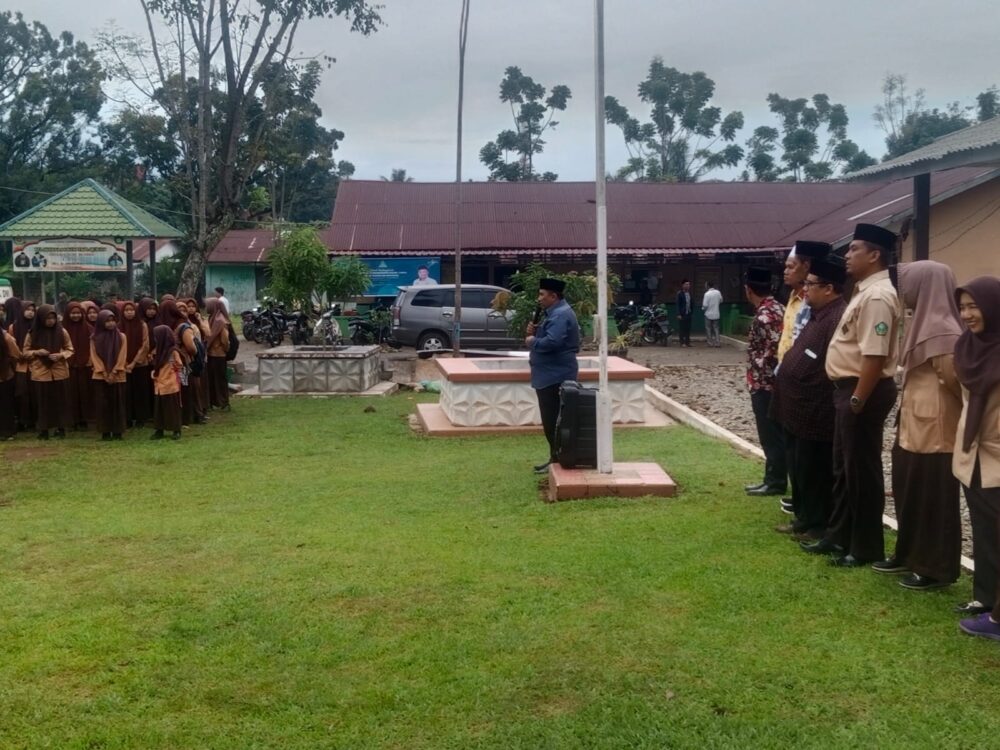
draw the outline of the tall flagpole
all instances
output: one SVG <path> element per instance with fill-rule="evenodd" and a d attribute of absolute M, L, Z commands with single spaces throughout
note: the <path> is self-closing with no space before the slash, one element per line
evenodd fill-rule
<path fill-rule="evenodd" d="M 453 356 L 461 356 L 462 279 L 462 255 L 461 250 L 462 242 L 461 225 L 462 203 L 462 159 L 465 56 L 468 28 L 470 0 L 462 0 L 459 42 L 459 80 L 457 126 L 455 226 L 455 268 L 454 313 L 452 331 Z"/>
<path fill-rule="evenodd" d="M 599 390 L 597 398 L 597 468 L 600 473 L 609 474 L 613 472 L 612 412 L 608 378 L 608 348 L 607 325 L 608 297 L 606 178 L 605 161 L 605 60 L 604 41 L 604 0 L 595 0 L 595 113 L 596 135 L 596 232 L 598 297 L 597 332 L 599 347 Z"/>

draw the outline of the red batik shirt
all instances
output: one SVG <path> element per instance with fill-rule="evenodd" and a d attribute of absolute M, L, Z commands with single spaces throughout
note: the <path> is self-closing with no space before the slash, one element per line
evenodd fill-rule
<path fill-rule="evenodd" d="M 777 351 L 783 328 L 784 307 L 771 295 L 762 300 L 757 309 L 748 334 L 748 357 L 747 380 L 748 389 L 752 392 L 760 390 L 772 391 L 775 378 L 775 369 L 778 363 Z"/>

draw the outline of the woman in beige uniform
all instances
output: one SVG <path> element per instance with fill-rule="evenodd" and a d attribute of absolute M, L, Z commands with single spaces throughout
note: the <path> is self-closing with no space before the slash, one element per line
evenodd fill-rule
<path fill-rule="evenodd" d="M 962 335 L 955 347 L 955 368 L 963 389 L 963 408 L 957 431 L 953 463 L 954 473 L 963 485 L 972 524 L 974 569 L 973 588 L 975 600 L 958 607 L 958 611 L 976 616 L 960 622 L 961 629 L 968 634 L 1000 640 L 1000 502 L 1000 279 L 993 277 L 978 277 L 956 291 L 961 318 L 967 329 Z"/>
<path fill-rule="evenodd" d="M 39 439 L 46 440 L 50 438 L 50 430 L 54 430 L 55 437 L 63 438 L 71 419 L 68 404 L 69 360 L 74 352 L 69 334 L 63 330 L 54 307 L 50 305 L 40 305 L 37 310 L 32 329 L 25 339 L 22 355 L 27 358 L 31 383 L 37 406 L 37 416 L 36 427 Z"/>
<path fill-rule="evenodd" d="M 6 441 L 14 438 L 17 428 L 17 417 L 15 397 L 15 376 L 17 364 L 21 357 L 21 352 L 13 336 L 0 329 L 0 440 Z"/>
<path fill-rule="evenodd" d="M 127 336 L 118 330 L 116 314 L 108 309 L 100 310 L 90 348 L 93 371 L 96 416 L 98 429 L 102 440 L 121 440 L 127 424 L 126 404 L 127 360 Z"/>
<path fill-rule="evenodd" d="M 954 297 L 955 279 L 950 267 L 934 261 L 920 261 L 899 266 L 898 287 L 903 307 L 914 312 L 907 322 L 899 362 L 904 371 L 896 441 L 892 455 L 892 488 L 899 527 L 894 555 L 871 566 L 877 573 L 910 573 L 899 582 L 905 589 L 928 590 L 952 585 L 960 576 L 961 532 L 959 484 L 951 469 L 955 432 L 961 410 L 961 388 L 954 371 L 953 352 L 962 330 Z"/>
<path fill-rule="evenodd" d="M 208 298 L 206 302 L 206 312 L 208 316 L 210 332 L 207 338 L 207 374 L 211 407 L 224 410 L 229 410 L 229 400 L 226 357 L 229 345 L 229 319 L 224 306 L 218 298 Z"/>

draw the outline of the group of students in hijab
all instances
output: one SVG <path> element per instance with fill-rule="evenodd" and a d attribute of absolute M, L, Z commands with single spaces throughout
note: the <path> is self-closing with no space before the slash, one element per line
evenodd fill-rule
<path fill-rule="evenodd" d="M 68 430 L 86 430 L 93 424 L 103 440 L 122 440 L 127 428 L 140 428 L 152 422 L 152 439 L 180 439 L 182 426 L 206 423 L 209 409 L 229 410 L 226 356 L 228 351 L 231 327 L 226 308 L 215 297 L 206 299 L 204 316 L 196 300 L 164 295 L 159 303 L 150 297 L 101 305 L 93 301 L 70 301 L 61 319 L 54 306 L 13 298 L 4 301 L 4 325 L 0 332 L 0 440 L 11 440 L 19 432 L 36 432 L 38 439 L 63 438 Z"/>
<path fill-rule="evenodd" d="M 782 320 L 772 324 L 766 383 L 769 404 L 755 413 L 775 437 L 763 443 L 768 460 L 764 483 L 746 488 L 750 495 L 784 494 L 786 473 L 791 481 L 791 498 L 782 498 L 782 509 L 795 519 L 775 529 L 796 539 L 804 552 L 829 555 L 831 565 L 842 568 L 871 567 L 875 572 L 900 576 L 899 585 L 914 592 L 948 587 L 959 579 L 962 548 L 961 496 L 964 492 L 972 526 L 974 567 L 973 600 L 956 605 L 962 632 L 1000 641 L 1000 279 L 986 275 L 959 286 L 950 267 L 931 260 L 890 266 L 899 238 L 882 227 L 859 225 L 844 260 L 816 241 L 797 243 L 786 263 L 785 281 L 793 290 Z M 898 402 L 890 481 L 899 529 L 894 553 L 886 555 L 882 522 L 885 500 L 882 448 L 885 421 Z M 855 283 L 850 303 L 842 298 L 848 277 Z M 763 285 L 755 296 L 762 302 L 771 295 Z"/>

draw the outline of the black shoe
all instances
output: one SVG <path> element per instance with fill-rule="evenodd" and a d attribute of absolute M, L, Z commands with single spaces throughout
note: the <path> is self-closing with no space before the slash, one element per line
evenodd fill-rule
<path fill-rule="evenodd" d="M 800 548 L 807 553 L 816 554 L 842 554 L 844 549 L 827 538 L 823 538 L 818 541 L 810 543 L 804 542 L 800 543 Z"/>
<path fill-rule="evenodd" d="M 543 474 L 548 473 L 548 469 L 552 462 L 549 461 L 542 464 L 536 465 L 533 468 L 534 473 L 539 474 Z"/>
<path fill-rule="evenodd" d="M 850 554 L 832 559 L 828 562 L 831 566 L 843 568 L 855 568 L 864 566 L 868 564 L 868 562 L 859 559 Z"/>
<path fill-rule="evenodd" d="M 875 563 L 871 566 L 873 571 L 885 574 L 903 574 L 909 572 L 908 568 L 900 562 L 894 557 L 892 557 Z"/>
<path fill-rule="evenodd" d="M 750 496 L 770 496 L 781 495 L 785 492 L 785 488 L 781 487 L 776 487 L 765 485 L 761 485 L 760 487 L 752 488 L 746 490 L 746 494 Z"/>
<path fill-rule="evenodd" d="M 153 434 L 150 437 L 151 440 L 159 440 L 164 438 L 163 430 L 155 430 Z"/>
<path fill-rule="evenodd" d="M 120 433 L 113 433 L 112 436 L 112 440 L 119 441 L 123 440 L 123 435 Z"/>
<path fill-rule="evenodd" d="M 780 510 L 784 513 L 790 515 L 794 515 L 794 509 L 793 504 L 790 498 L 782 498 L 780 502 Z"/>
<path fill-rule="evenodd" d="M 954 582 L 941 581 L 915 573 L 912 573 L 899 581 L 899 585 L 907 589 L 920 591 L 925 590 L 933 590 L 950 586 Z"/>
<path fill-rule="evenodd" d="M 40 431 L 36 437 L 40 440 L 49 440 L 50 438 L 49 432 L 46 430 L 44 431 Z"/>
<path fill-rule="evenodd" d="M 60 428 L 54 431 L 54 437 L 57 439 L 65 439 L 65 428 Z"/>
<path fill-rule="evenodd" d="M 811 544 L 819 541 L 824 538 L 824 530 L 808 530 L 793 532 L 792 537 L 795 541 L 807 544 Z"/>
<path fill-rule="evenodd" d="M 954 613 L 969 617 L 981 615 L 992 611 L 993 608 L 985 605 L 977 600 L 973 600 L 968 602 L 958 604 L 953 609 Z"/>
<path fill-rule="evenodd" d="M 745 485 L 744 489 L 748 492 L 754 490 L 760 489 L 766 487 L 765 483 L 761 482 L 761 483 Z"/>
<path fill-rule="evenodd" d="M 112 438 L 111 433 L 106 432 L 101 434 L 101 441 L 110 441 Z"/>
<path fill-rule="evenodd" d="M 172 433 L 171 438 L 173 440 L 180 440 L 181 438 L 181 433 L 180 431 L 176 431 Z"/>

